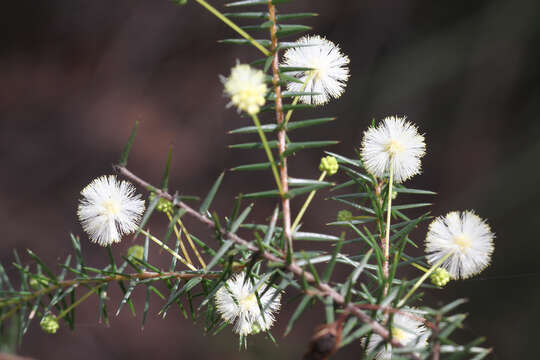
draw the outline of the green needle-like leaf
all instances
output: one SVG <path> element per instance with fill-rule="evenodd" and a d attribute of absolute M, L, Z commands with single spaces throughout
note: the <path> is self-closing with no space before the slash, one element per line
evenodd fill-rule
<path fill-rule="evenodd" d="M 249 214 L 252 209 L 254 204 L 250 204 L 240 215 L 233 223 L 231 226 L 230 231 L 231 233 L 235 233 L 246 218 Z"/>
<path fill-rule="evenodd" d="M 163 191 L 167 191 L 168 187 L 169 176 L 170 170 L 170 166 L 172 158 L 172 146 L 169 150 L 168 157 L 164 173 L 162 178 L 161 187 L 161 188 Z"/>
<path fill-rule="evenodd" d="M 234 243 L 232 240 L 226 240 L 220 248 L 216 253 L 210 262 L 206 267 L 205 269 L 204 269 L 206 273 L 212 269 L 224 256 Z"/>
<path fill-rule="evenodd" d="M 319 15 L 316 13 L 308 12 L 304 12 L 302 13 L 301 13 L 280 14 L 276 15 L 276 20 L 279 22 L 286 20 L 298 19 L 303 18 L 315 17 Z"/>
<path fill-rule="evenodd" d="M 236 13 L 224 13 L 223 15 L 229 18 L 254 19 L 264 19 L 268 18 L 268 13 L 266 12 L 238 12 Z"/>
<path fill-rule="evenodd" d="M 283 156 L 288 156 L 302 150 L 309 148 L 316 148 L 325 147 L 337 144 L 340 142 L 338 141 L 309 141 L 307 142 L 300 142 L 292 143 L 288 144 Z"/>
<path fill-rule="evenodd" d="M 232 171 L 254 171 L 265 170 L 271 168 L 271 166 L 270 162 L 262 162 L 264 163 L 259 163 L 243 165 L 237 166 L 233 168 L 229 169 Z"/>
<path fill-rule="evenodd" d="M 210 191 L 202 203 L 200 208 L 199 211 L 201 214 L 206 215 L 211 204 L 220 186 L 223 179 L 225 173 L 221 173 L 220 175 L 212 187 Z"/>
<path fill-rule="evenodd" d="M 131 148 L 133 144 L 138 126 L 139 122 L 137 121 L 136 121 L 134 126 L 129 137 L 128 141 L 125 146 L 120 159 L 119 163 L 120 165 L 125 167 L 127 164 L 127 162 Z"/>
<path fill-rule="evenodd" d="M 333 272 L 337 257 L 338 253 L 340 253 L 343 243 L 344 243 L 345 233 L 342 233 L 340 237 L 338 242 L 336 244 L 333 252 L 332 257 L 327 266 L 322 276 L 323 281 L 328 283 L 330 279 Z"/>
<path fill-rule="evenodd" d="M 332 235 L 322 234 L 319 233 L 301 232 L 298 231 L 293 234 L 293 239 L 299 241 L 303 240 L 306 241 L 329 241 L 333 242 L 340 241 L 340 238 Z"/>
<path fill-rule="evenodd" d="M 285 333 L 284 335 L 288 335 L 292 329 L 296 321 L 302 314 L 304 312 L 311 301 L 313 297 L 312 295 L 305 295 L 302 299 L 295 311 L 291 317 L 286 328 Z"/>

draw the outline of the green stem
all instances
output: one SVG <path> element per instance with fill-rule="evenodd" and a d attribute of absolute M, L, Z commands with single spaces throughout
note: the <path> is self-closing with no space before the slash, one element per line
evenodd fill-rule
<path fill-rule="evenodd" d="M 91 290 L 81 297 L 75 302 L 56 316 L 56 319 L 59 320 L 63 318 L 66 315 L 74 308 L 80 304 L 84 301 L 91 295 L 98 290 L 101 286 L 105 285 L 106 284 L 101 284 L 97 286 L 91 289 Z"/>
<path fill-rule="evenodd" d="M 427 278 L 432 272 L 436 269 L 449 257 L 454 253 L 450 252 L 447 254 L 432 266 L 414 285 L 404 298 L 403 297 L 397 306 L 398 308 L 404 305 L 404 304 L 409 297 L 413 295 L 413 294 Z"/>
<path fill-rule="evenodd" d="M 389 180 L 387 200 L 388 200 L 387 208 L 386 229 L 385 233 L 384 250 L 384 263 L 383 272 L 388 281 L 389 259 L 389 251 L 390 233 L 391 213 L 392 199 L 393 177 L 394 173 L 393 164 L 393 160 L 391 156 L 390 159 Z M 385 288 L 385 294 L 388 288 L 388 283 Z"/>
<path fill-rule="evenodd" d="M 291 228 L 294 234 L 296 228 L 301 220 L 303 216 L 314 196 L 317 190 L 312 190 L 309 195 L 298 214 L 296 218 L 291 227 Z M 324 170 L 318 180 L 319 181 L 323 181 L 328 172 L 325 171 Z"/>
<path fill-rule="evenodd" d="M 193 265 L 188 262 L 181 256 L 161 241 L 146 231 L 142 229 L 141 228 L 141 233 L 142 233 L 157 244 L 179 260 L 185 265 L 194 271 L 198 271 L 197 270 Z"/>
<path fill-rule="evenodd" d="M 287 125 L 292 116 L 293 110 L 294 109 L 290 109 L 287 113 L 283 125 L 283 127 L 284 129 Z M 307 86 L 307 85 L 312 79 L 313 78 L 313 74 L 310 74 L 307 78 L 299 92 L 303 92 Z M 293 101 L 291 105 L 293 106 L 297 104 L 300 98 L 300 96 L 296 96 L 293 100 Z"/>
<path fill-rule="evenodd" d="M 275 162 L 265 134 L 262 129 L 260 122 L 256 114 L 251 114 L 252 118 L 262 142 L 266 153 L 271 165 L 272 171 L 281 196 L 284 195 L 282 186 Z"/>
<path fill-rule="evenodd" d="M 178 222 L 185 235 L 187 240 L 195 254 L 197 258 L 203 269 L 207 266 L 206 265 L 204 261 L 197 248 L 192 240 L 190 235 L 186 228 L 180 219 L 178 219 Z"/>
<path fill-rule="evenodd" d="M 180 248 L 187 262 L 191 264 L 193 264 L 182 240 L 181 233 L 178 229 L 176 225 L 177 224 L 174 224 L 173 228 L 175 232 Z M 167 212 L 167 216 L 169 220 L 170 221 L 174 220 L 170 212 Z"/>
<path fill-rule="evenodd" d="M 263 46 L 252 37 L 224 15 L 218 10 L 212 6 L 204 0 L 194 0 L 198 3 L 205 8 L 215 16 L 235 31 L 240 35 L 246 39 L 254 46 L 258 49 L 266 56 L 271 55 L 270 51 Z"/>

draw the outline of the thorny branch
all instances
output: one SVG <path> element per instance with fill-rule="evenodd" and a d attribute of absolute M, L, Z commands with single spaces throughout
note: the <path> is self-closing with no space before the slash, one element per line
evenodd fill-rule
<path fill-rule="evenodd" d="M 72 286 L 77 286 L 86 284 L 101 283 L 106 283 L 116 281 L 126 281 L 134 279 L 142 280 L 151 279 L 159 280 L 172 279 L 184 279 L 201 278 L 216 279 L 220 277 L 222 273 L 216 272 L 210 273 L 188 272 L 157 272 L 144 271 L 136 273 L 112 275 L 92 278 L 78 278 L 69 280 L 59 281 L 43 288 L 29 295 L 20 298 L 10 299 L 7 300 L 0 297 L 0 306 L 13 305 L 20 303 L 31 301 L 39 296 L 45 295 L 60 288 L 64 288 Z"/>
<path fill-rule="evenodd" d="M 330 286 L 322 281 L 317 282 L 314 275 L 300 267 L 295 263 L 288 263 L 285 258 L 281 258 L 259 248 L 251 242 L 244 239 L 233 233 L 225 231 L 211 219 L 198 212 L 174 196 L 153 186 L 140 178 L 123 166 L 118 165 L 114 168 L 119 173 L 134 182 L 161 197 L 170 201 L 175 205 L 183 209 L 189 214 L 199 221 L 211 227 L 223 237 L 243 246 L 249 250 L 258 253 L 260 257 L 265 259 L 270 262 L 281 264 L 286 269 L 298 277 L 302 277 L 309 283 L 323 294 L 330 297 L 336 303 L 343 306 L 344 310 L 356 316 L 362 323 L 369 324 L 376 333 L 389 342 L 392 346 L 400 348 L 404 347 L 404 344 L 392 338 L 388 330 L 382 325 L 373 319 L 362 310 L 358 305 L 351 303 L 346 303 L 345 298 Z M 419 356 L 413 353 L 409 353 L 414 360 L 420 360 Z"/>
<path fill-rule="evenodd" d="M 290 199 L 285 195 L 288 191 L 288 180 L 287 157 L 283 155 L 286 149 L 286 128 L 282 125 L 284 121 L 283 103 L 281 91 L 279 69 L 279 61 L 278 46 L 276 12 L 275 7 L 271 0 L 268 0 L 269 15 L 269 19 L 272 24 L 270 28 L 271 42 L 271 51 L 273 55 L 272 64 L 272 79 L 275 95 L 275 107 L 276 121 L 279 128 L 278 135 L 278 149 L 280 157 L 280 174 L 282 189 L 281 197 L 284 227 L 284 231 L 287 247 L 287 253 L 292 254 L 293 250 L 292 234 L 291 223 Z"/>

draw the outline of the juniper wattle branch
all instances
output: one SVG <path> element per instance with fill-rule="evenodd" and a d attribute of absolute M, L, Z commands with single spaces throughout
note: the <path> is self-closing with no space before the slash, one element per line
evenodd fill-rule
<path fill-rule="evenodd" d="M 194 218 L 210 227 L 220 234 L 223 238 L 231 240 L 237 244 L 242 245 L 266 260 L 276 264 L 280 264 L 287 270 L 299 278 L 303 278 L 314 287 L 318 289 L 323 295 L 329 297 L 336 303 L 343 306 L 344 310 L 357 317 L 362 323 L 369 324 L 374 332 L 393 346 L 399 348 L 406 346 L 391 336 L 390 332 L 380 323 L 376 321 L 353 303 L 347 303 L 344 297 L 340 294 L 327 283 L 316 280 L 315 276 L 294 263 L 288 263 L 285 254 L 279 257 L 259 248 L 252 242 L 248 241 L 233 233 L 225 231 L 211 219 L 197 211 L 174 196 L 153 186 L 146 181 L 138 177 L 125 167 L 119 165 L 114 167 L 118 173 L 124 176 L 140 186 L 148 190 L 153 192 L 158 196 L 168 200 L 185 211 Z M 416 354 L 410 353 L 413 359 L 420 359 Z"/>

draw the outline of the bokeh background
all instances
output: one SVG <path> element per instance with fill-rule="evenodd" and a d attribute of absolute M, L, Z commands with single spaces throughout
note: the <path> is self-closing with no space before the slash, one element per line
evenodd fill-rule
<path fill-rule="evenodd" d="M 75 217 L 79 191 L 96 176 L 110 173 L 136 119 L 141 123 L 130 159 L 130 168 L 145 179 L 158 183 L 169 147 L 173 146 L 171 188 L 186 194 L 204 195 L 221 171 L 239 164 L 264 160 L 264 154 L 228 150 L 226 145 L 250 139 L 226 135 L 226 131 L 248 122 L 226 106 L 217 74 L 226 74 L 238 58 L 244 62 L 258 58 L 256 49 L 220 44 L 216 40 L 233 36 L 231 31 L 193 2 L 182 8 L 166 0 L 148 1 L 144 0 L 3 1 L 0 16 L 0 165 L 0 260 L 12 275 L 13 247 L 23 254 L 28 247 L 54 265 L 70 252 L 69 232 L 81 235 L 87 263 L 105 264 L 104 250 L 88 243 Z M 321 16 L 303 22 L 339 45 L 351 59 L 351 77 L 344 95 L 321 110 L 322 114 L 338 116 L 338 121 L 300 134 L 296 139 L 338 139 L 342 143 L 329 149 L 351 157 L 371 119 L 395 114 L 408 116 L 426 135 L 429 150 L 423 161 L 423 175 L 410 180 L 410 186 L 437 191 L 432 210 L 436 216 L 455 209 L 474 209 L 489 221 L 497 235 L 493 264 L 477 278 L 452 283 L 429 299 L 433 305 L 463 296 L 471 300 L 461 308 L 470 315 L 460 336 L 464 341 L 486 335 L 486 346 L 495 348 L 491 359 L 536 358 L 540 294 L 538 264 L 540 152 L 540 70 L 540 3 L 536 0 L 457 1 L 297 0 L 279 7 L 283 11 L 315 11 Z M 38 359 L 248 359 L 301 358 L 314 326 L 325 320 L 319 308 L 312 310 L 287 338 L 281 335 L 295 304 L 285 304 L 274 333 L 280 345 L 276 347 L 262 336 L 251 338 L 249 350 L 237 353 L 237 340 L 227 329 L 215 337 L 201 335 L 201 327 L 174 310 L 163 320 L 158 317 L 159 302 L 154 300 L 144 332 L 140 328 L 143 291 L 136 293 L 137 319 L 126 309 L 108 325 L 97 323 L 97 303 L 90 299 L 80 310 L 75 332 L 63 327 L 55 337 L 42 333 L 34 322 L 18 353 Z M 227 174 L 215 208 L 223 214 L 229 213 L 231 200 L 237 193 L 267 189 L 273 182 L 269 174 Z M 319 230 L 341 209 L 337 204 L 319 199 L 305 217 L 305 229 Z M 316 177 L 321 150 L 299 155 L 291 161 L 292 176 Z M 360 354 L 359 344 L 341 350 L 335 358 L 356 359 Z M 257 204 L 252 217 L 265 218 L 272 210 L 270 201 Z M 114 248 L 118 257 L 133 243 L 131 239 Z M 119 292 L 111 291 L 111 313 L 119 301 Z M 425 233 L 426 223 L 416 233 L 420 243 Z M 154 252 L 150 255 L 158 262 L 167 255 Z M 298 113 L 298 119 L 313 117 L 311 113 Z"/>

